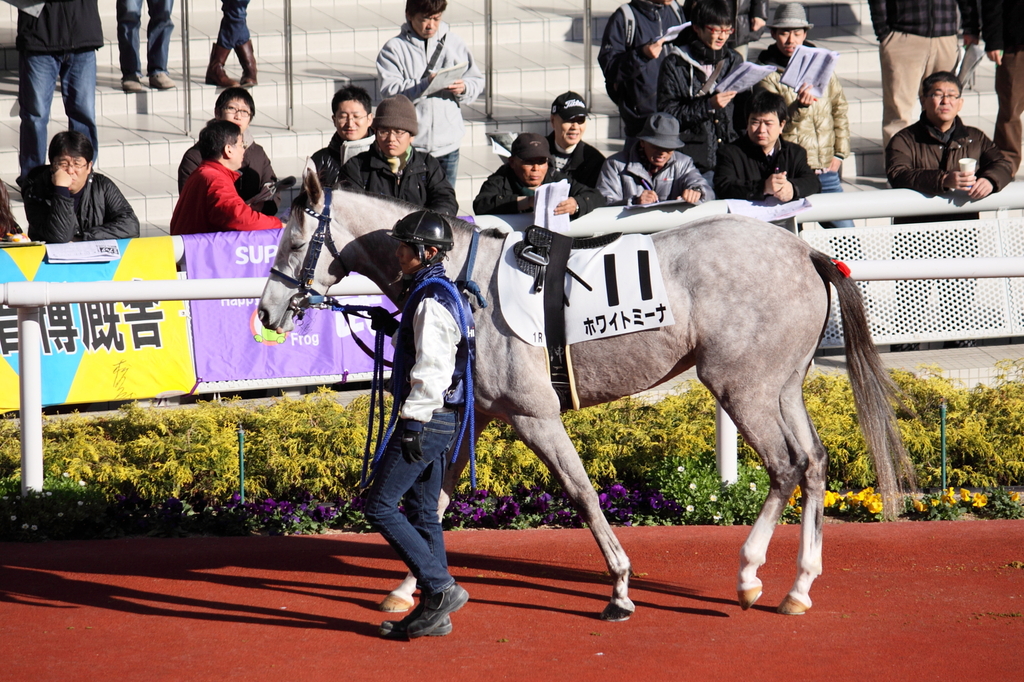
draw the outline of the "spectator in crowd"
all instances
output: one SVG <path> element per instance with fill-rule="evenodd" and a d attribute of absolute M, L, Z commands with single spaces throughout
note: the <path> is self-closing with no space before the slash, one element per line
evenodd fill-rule
<path fill-rule="evenodd" d="M 445 170 L 449 184 L 454 188 L 458 172 L 459 150 L 464 134 L 461 106 L 471 104 L 482 92 L 484 79 L 463 40 L 449 30 L 449 25 L 440 19 L 447 6 L 447 0 L 406 0 L 405 21 L 399 35 L 387 41 L 377 56 L 376 65 L 381 84 L 381 96 L 385 98 L 403 95 L 415 103 L 422 134 L 418 137 L 416 148 L 436 158 Z M 437 71 L 462 64 L 468 65 L 463 76 L 436 92 L 426 93 Z"/>
<path fill-rule="evenodd" d="M 226 88 L 219 96 L 215 105 L 215 118 L 230 121 L 238 125 L 243 134 L 245 153 L 235 184 L 239 196 L 255 210 L 271 216 L 276 215 L 278 208 L 278 197 L 270 192 L 277 180 L 271 162 L 262 146 L 255 142 L 249 127 L 256 114 L 254 101 L 248 90 L 240 87 Z M 182 191 L 189 177 L 204 161 L 198 142 L 184 154 L 178 169 L 178 190 Z"/>
<path fill-rule="evenodd" d="M 893 135 L 911 124 L 921 81 L 930 74 L 953 69 L 957 59 L 959 26 L 963 28 L 965 46 L 978 43 L 979 27 L 977 0 L 869 0 L 871 18 L 875 34 L 878 40 L 882 75 L 883 109 L 883 145 L 887 146 Z M 957 16 L 958 6 L 961 19 L 958 27 Z"/>
<path fill-rule="evenodd" d="M 751 201 L 766 201 L 770 196 L 783 203 L 806 197 L 820 191 L 820 184 L 817 176 L 807 163 L 807 152 L 800 145 L 786 141 L 780 137 L 788 115 L 787 102 L 777 93 L 759 91 L 750 101 L 745 135 L 734 144 L 726 145 L 721 148 L 714 179 L 715 192 L 719 199 L 739 199 Z"/>
<path fill-rule="evenodd" d="M 143 0 L 116 0 L 117 31 L 120 65 L 122 75 L 121 84 L 123 91 L 131 93 L 143 92 L 143 88 L 140 79 L 142 69 L 139 38 Z M 176 84 L 167 73 L 169 47 L 174 26 L 171 19 L 173 0 L 147 0 L 150 19 L 147 29 L 147 74 L 150 87 L 161 90 L 174 88 Z"/>
<path fill-rule="evenodd" d="M 1014 179 L 1012 163 L 981 130 L 964 125 L 958 115 L 963 105 L 961 84 L 953 73 L 941 71 L 926 77 L 921 88 L 921 104 L 923 112 L 919 121 L 897 133 L 888 144 L 885 153 L 887 177 L 892 188 L 909 188 L 926 194 L 939 195 L 955 189 L 964 192 L 969 199 L 977 200 L 999 191 Z M 935 216 L 895 219 L 895 223 L 970 219 L 972 214 L 944 214 Z M 960 159 L 976 160 L 976 171 L 961 170 Z"/>
<path fill-rule="evenodd" d="M 226 88 L 241 86 L 250 87 L 258 84 L 257 69 L 251 37 L 247 24 L 247 8 L 250 0 L 222 0 L 222 19 L 216 40 L 213 45 L 205 80 L 206 84 Z M 227 58 L 233 49 L 236 53 L 242 68 L 242 76 L 240 82 L 230 78 L 224 70 Z"/>
<path fill-rule="evenodd" d="M 375 144 L 368 150 L 352 158 L 341 169 L 340 180 L 365 191 L 399 199 L 453 217 L 458 209 L 455 192 L 438 160 L 429 154 L 414 148 L 413 142 L 419 131 L 416 109 L 406 96 L 398 95 L 380 102 L 374 121 Z"/>
<path fill-rule="evenodd" d="M 10 242 L 27 241 L 28 237 L 24 235 L 22 230 L 11 210 L 9 194 L 5 183 L 0 181 L 0 241 Z"/>
<path fill-rule="evenodd" d="M 187 180 L 172 214 L 170 229 L 171 235 L 192 234 L 231 231 L 248 231 L 279 228 L 282 224 L 278 218 L 255 211 L 239 196 L 235 186 L 245 155 L 244 137 L 240 126 L 230 120 L 212 119 L 199 134 L 198 148 L 203 161 Z"/>
<path fill-rule="evenodd" d="M 97 0 L 69 0 L 62 2 L 44 2 L 38 16 L 19 10 L 16 44 L 19 56 L 18 100 L 20 121 L 19 176 L 17 183 L 22 186 L 31 170 L 46 163 L 47 127 L 55 88 L 59 78 L 70 130 L 81 132 L 89 138 L 94 154 L 98 149 L 97 129 L 95 120 L 96 50 L 104 44 Z M 94 162 L 96 156 L 91 156 L 87 161 Z"/>
<path fill-rule="evenodd" d="M 598 57 L 598 61 L 604 75 L 608 95 L 618 107 L 624 130 L 627 149 L 639 133 L 649 115 L 657 111 L 657 90 L 660 67 L 669 49 L 661 38 L 668 29 L 685 21 L 676 0 L 631 0 L 614 11 L 606 24 Z"/>
<path fill-rule="evenodd" d="M 375 139 L 371 126 L 373 121 L 371 102 L 369 95 L 363 88 L 350 85 L 337 91 L 332 100 L 332 118 L 336 131 L 330 140 L 329 145 L 313 154 L 312 159 L 324 187 L 332 187 L 337 183 L 341 169 L 348 161 L 363 152 L 369 150 Z"/>
<path fill-rule="evenodd" d="M 28 225 L 28 232 L 31 240 L 51 243 L 139 237 L 139 221 L 132 208 L 116 185 L 106 176 L 92 172 L 94 153 L 92 144 L 86 134 L 72 130 L 57 133 L 50 143 L 48 153 L 50 163 L 33 169 L 28 175 L 22 192 Z"/>
<path fill-rule="evenodd" d="M 687 153 L 708 181 L 713 182 L 713 172 L 716 165 L 719 145 L 731 142 L 738 137 L 733 125 L 735 91 L 715 92 L 715 84 L 733 70 L 743 59 L 725 44 L 733 30 L 733 8 L 728 0 L 702 0 L 695 4 L 689 14 L 692 26 L 682 32 L 662 64 L 658 84 L 657 109 L 673 116 L 680 124 L 682 140 L 687 144 Z"/>
<path fill-rule="evenodd" d="M 995 85 L 999 106 L 993 140 L 1009 159 L 1015 175 L 1020 166 L 1022 155 L 1022 129 L 1021 116 L 1024 111 L 1024 3 L 1019 0 L 981 0 L 983 17 L 982 28 L 988 58 L 997 64 Z"/>
<path fill-rule="evenodd" d="M 605 158 L 602 153 L 582 140 L 586 130 L 588 109 L 582 97 L 577 93 L 570 91 L 557 97 L 552 104 L 551 123 L 553 131 L 547 138 L 552 154 L 552 161 L 556 170 L 589 187 L 596 187 Z"/>
<path fill-rule="evenodd" d="M 595 208 L 605 206 L 605 199 L 598 191 L 570 178 L 553 168 L 550 159 L 550 149 L 547 139 L 537 133 L 521 133 L 512 144 L 511 157 L 508 162 L 488 177 L 474 201 L 473 207 L 476 214 L 512 214 L 534 211 L 534 194 L 540 186 L 565 179 L 570 185 L 569 198 L 559 203 L 554 210 L 555 215 L 569 214 L 571 220 L 586 214 Z"/>
<path fill-rule="evenodd" d="M 782 134 L 784 140 L 801 146 L 806 150 L 808 163 L 818 176 L 823 194 L 843 192 L 839 173 L 843 159 L 850 154 L 850 133 L 847 101 L 837 76 L 833 73 L 822 98 L 812 96 L 810 84 L 803 83 L 797 91 L 781 82 L 782 75 L 795 51 L 800 45 L 815 46 L 805 39 L 813 24 L 809 23 L 803 5 L 796 2 L 777 6 L 772 22 L 768 25 L 775 43 L 760 53 L 758 62 L 775 66 L 780 70 L 766 77 L 760 84 L 761 88 L 782 95 L 788 106 L 788 120 Z M 821 224 L 827 228 L 854 227 L 850 219 Z"/>
<path fill-rule="evenodd" d="M 646 204 L 680 199 L 692 204 L 716 198 L 713 191 L 689 157 L 678 151 L 684 144 L 679 138 L 679 123 L 667 113 L 659 112 L 651 115 L 634 144 L 605 161 L 597 187 L 609 205 Z"/>
<path fill-rule="evenodd" d="M 736 30 L 728 42 L 728 46 L 736 51 L 743 59 L 747 59 L 748 44 L 759 40 L 768 15 L 768 0 L 732 0 L 734 11 L 733 25 Z M 683 8 L 688 17 L 691 13 L 693 5 L 704 0 L 687 0 Z"/>

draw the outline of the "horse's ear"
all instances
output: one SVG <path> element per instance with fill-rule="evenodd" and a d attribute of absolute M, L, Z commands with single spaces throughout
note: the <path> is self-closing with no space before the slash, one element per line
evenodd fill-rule
<path fill-rule="evenodd" d="M 311 204 L 316 205 L 321 201 L 322 193 L 322 188 L 318 174 L 315 165 L 310 157 L 307 158 L 303 174 L 303 188 Z"/>

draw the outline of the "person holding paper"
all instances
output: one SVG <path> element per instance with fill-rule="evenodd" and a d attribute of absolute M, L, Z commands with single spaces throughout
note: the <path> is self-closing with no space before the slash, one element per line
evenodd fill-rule
<path fill-rule="evenodd" d="M 800 146 L 780 138 L 788 115 L 787 103 L 779 94 L 759 90 L 750 101 L 746 135 L 734 144 L 726 145 L 721 148 L 715 175 L 715 191 L 719 199 L 738 199 L 750 201 L 764 201 L 772 197 L 783 203 L 803 198 L 821 191 L 817 174 L 807 165 L 807 152 Z"/>
<path fill-rule="evenodd" d="M 664 37 L 670 28 L 683 24 L 685 20 L 676 0 L 632 0 L 614 11 L 608 20 L 602 39 L 598 60 L 606 81 L 606 91 L 619 110 L 628 147 L 639 133 L 649 115 L 657 111 L 657 90 L 660 68 L 669 50 Z"/>
<path fill-rule="evenodd" d="M 839 173 L 843 159 L 850 155 L 850 132 L 847 101 L 838 77 L 832 73 L 822 97 L 813 97 L 809 83 L 801 83 L 797 89 L 783 83 L 784 74 L 794 54 L 801 46 L 813 48 L 813 44 L 806 40 L 808 32 L 813 26 L 807 19 L 804 7 L 797 2 L 777 6 L 772 22 L 768 24 L 775 43 L 760 53 L 757 61 L 778 67 L 779 71 L 769 75 L 760 83 L 759 88 L 781 95 L 788 105 L 788 120 L 782 133 L 782 139 L 799 145 L 805 149 L 808 163 L 818 176 L 822 193 L 839 193 L 843 191 Z M 842 228 L 855 226 L 849 219 L 821 224 L 826 228 Z"/>
<path fill-rule="evenodd" d="M 658 84 L 657 109 L 674 117 L 680 124 L 682 140 L 686 143 L 687 152 L 707 181 L 712 184 L 719 146 L 738 138 L 733 123 L 735 91 L 718 92 L 716 86 L 717 82 L 735 70 L 743 59 L 725 44 L 733 32 L 733 8 L 729 0 L 703 0 L 694 5 L 691 18 L 692 25 L 681 33 L 661 67 Z"/>
<path fill-rule="evenodd" d="M 419 130 L 416 109 L 406 97 L 399 95 L 380 102 L 374 121 L 375 144 L 368 150 L 349 160 L 341 170 L 339 181 L 364 191 L 398 199 L 447 215 L 456 216 L 458 206 L 454 189 L 449 183 L 444 169 L 438 160 L 414 147 L 414 140 Z"/>
<path fill-rule="evenodd" d="M 406 0 L 405 14 L 406 20 L 399 35 L 387 41 L 377 56 L 376 66 L 381 85 L 381 96 L 385 98 L 403 95 L 415 103 L 422 134 L 417 137 L 416 148 L 436 158 L 444 168 L 450 185 L 454 187 L 458 173 L 459 150 L 464 134 L 464 124 L 460 106 L 471 104 L 482 92 L 485 80 L 472 55 L 461 38 L 450 31 L 449 25 L 440 19 L 447 8 L 447 0 Z M 464 69 L 463 75 L 436 92 L 429 92 L 431 82 L 438 71 L 454 67 Z"/>
<path fill-rule="evenodd" d="M 605 158 L 602 153 L 582 140 L 586 130 L 588 109 L 580 94 L 570 91 L 558 96 L 552 104 L 551 123 L 553 130 L 547 137 L 555 169 L 591 188 L 596 187 Z"/>
<path fill-rule="evenodd" d="M 715 194 L 689 157 L 678 151 L 684 144 L 679 138 L 679 123 L 668 114 L 658 112 L 650 117 L 635 143 L 628 149 L 614 155 L 605 162 L 597 188 L 610 205 L 645 204 L 681 200 L 694 205 L 715 198 Z"/>
<path fill-rule="evenodd" d="M 337 183 L 341 169 L 350 159 L 363 152 L 369 150 L 375 139 L 371 126 L 373 121 L 371 101 L 368 93 L 363 88 L 356 86 L 346 86 L 336 92 L 332 100 L 332 118 L 336 131 L 330 141 L 328 146 L 314 153 L 311 158 L 324 187 L 332 187 Z"/>
<path fill-rule="evenodd" d="M 487 178 L 473 203 L 474 213 L 478 215 L 493 214 L 514 214 L 534 211 L 534 196 L 538 188 L 545 184 L 567 180 L 569 184 L 569 198 L 559 203 L 554 210 L 555 215 L 569 214 L 571 220 L 586 214 L 594 209 L 605 205 L 605 199 L 598 191 L 566 176 L 553 168 L 550 159 L 550 148 L 546 139 L 537 133 L 522 133 L 513 141 L 510 160 Z"/>
<path fill-rule="evenodd" d="M 101 174 L 92 172 L 94 153 L 93 144 L 85 134 L 74 130 L 57 133 L 52 139 L 48 149 L 49 165 L 38 166 L 29 173 L 22 190 L 30 240 L 51 243 L 139 237 L 140 232 L 139 221 L 131 206 L 113 181 Z"/>
<path fill-rule="evenodd" d="M 964 125 L 958 115 L 963 105 L 960 82 L 952 72 L 938 72 L 925 79 L 922 85 L 921 104 L 923 111 L 920 121 L 896 133 L 885 150 L 886 174 L 892 188 L 909 188 L 926 194 L 939 195 L 955 190 L 963 192 L 973 201 L 999 191 L 1014 179 L 1012 163 L 981 130 Z M 971 215 L 963 213 L 898 219 L 893 222 L 915 222 L 971 219 Z"/>

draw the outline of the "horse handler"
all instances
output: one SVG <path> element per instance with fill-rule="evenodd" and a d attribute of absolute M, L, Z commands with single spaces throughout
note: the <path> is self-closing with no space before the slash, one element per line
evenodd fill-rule
<path fill-rule="evenodd" d="M 399 220 L 389 234 L 399 242 L 396 253 L 405 285 L 402 296 L 405 300 L 400 325 L 388 317 L 395 347 L 392 383 L 398 422 L 376 467 L 364 510 L 367 518 L 392 546 L 416 578 L 421 594 L 419 605 L 402 621 L 384 621 L 378 631 L 383 638 L 398 639 L 449 635 L 452 631 L 450 614 L 462 607 L 470 597 L 449 573 L 438 504 L 443 478 L 459 425 L 458 408 L 466 405 L 465 382 L 469 345 L 459 326 L 461 300 L 444 283 L 450 284 L 442 261 L 453 245 L 452 228 L 442 216 L 429 211 L 417 211 Z M 405 515 L 397 508 L 404 501 Z"/>

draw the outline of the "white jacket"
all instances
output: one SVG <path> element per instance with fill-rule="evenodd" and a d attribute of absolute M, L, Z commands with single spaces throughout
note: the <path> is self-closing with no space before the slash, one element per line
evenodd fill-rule
<path fill-rule="evenodd" d="M 447 22 L 441 22 L 435 36 L 425 41 L 416 34 L 408 23 L 403 24 L 400 34 L 386 42 L 377 57 L 376 64 L 382 98 L 389 98 L 401 94 L 413 101 L 417 110 L 419 130 L 414 142 L 415 147 L 436 157 L 443 156 L 459 149 L 464 135 L 464 126 L 460 105 L 472 103 L 483 92 L 484 78 L 463 40 L 450 31 Z M 468 67 L 463 79 L 466 89 L 462 95 L 457 96 L 447 91 L 442 91 L 426 97 L 421 96 L 430 80 L 422 77 L 429 60 L 433 56 L 438 42 L 443 37 L 445 41 L 443 49 L 431 70 L 435 71 L 468 62 Z"/>
<path fill-rule="evenodd" d="M 434 412 L 444 407 L 444 393 L 451 383 L 456 367 L 457 346 L 462 337 L 459 324 L 442 304 L 432 298 L 423 298 L 414 312 L 413 325 L 416 353 L 416 361 L 408 374 L 411 390 L 400 410 L 400 418 L 424 422 L 430 422 Z"/>

